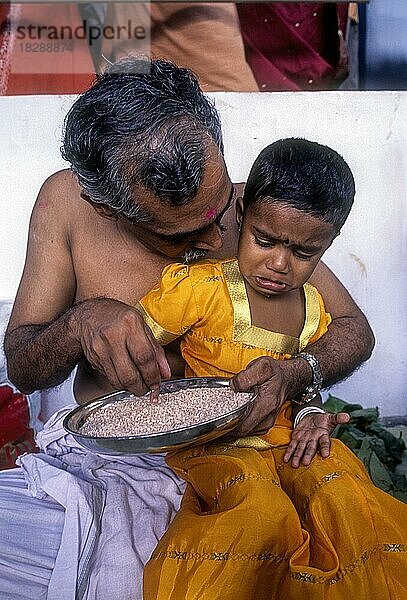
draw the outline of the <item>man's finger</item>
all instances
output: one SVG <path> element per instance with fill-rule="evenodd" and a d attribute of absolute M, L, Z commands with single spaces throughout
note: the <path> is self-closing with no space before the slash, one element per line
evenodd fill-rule
<path fill-rule="evenodd" d="M 171 370 L 164 351 L 160 345 L 156 345 L 155 350 L 156 360 L 159 368 L 162 379 L 171 379 Z"/>
<path fill-rule="evenodd" d="M 123 388 L 118 377 L 117 378 L 117 373 L 113 363 L 108 357 L 105 357 L 103 361 L 103 367 L 101 362 L 96 363 L 92 362 L 91 365 L 92 367 L 104 376 L 105 376 L 111 385 L 115 390 L 122 390 Z"/>
<path fill-rule="evenodd" d="M 159 387 L 161 380 L 161 366 L 157 359 L 160 354 L 161 349 L 156 348 L 157 342 L 152 340 L 148 337 L 147 337 L 142 340 L 139 338 L 134 340 L 128 341 L 127 346 L 128 353 L 133 365 L 132 369 L 135 375 L 137 373 L 144 383 L 146 388 L 150 390 Z M 162 358 L 158 359 L 163 363 Z"/>
<path fill-rule="evenodd" d="M 113 363 L 116 373 L 117 380 L 119 381 L 119 385 L 118 389 L 129 391 L 129 392 L 138 396 L 144 395 L 151 388 L 145 384 L 145 382 L 141 374 L 134 364 L 131 358 L 128 354 L 124 355 L 124 352 L 119 365 L 114 363 Z"/>
<path fill-rule="evenodd" d="M 247 391 L 255 387 L 257 388 L 271 379 L 275 375 L 275 371 L 273 368 L 273 361 L 267 357 L 261 357 L 250 363 L 246 369 L 236 374 L 231 380 L 231 386 L 236 391 Z"/>
<path fill-rule="evenodd" d="M 255 400 L 249 413 L 236 430 L 240 436 L 251 435 L 265 435 L 273 425 L 278 412 L 270 413 L 270 409 L 267 407 L 260 407 L 255 405 L 256 401 Z"/>

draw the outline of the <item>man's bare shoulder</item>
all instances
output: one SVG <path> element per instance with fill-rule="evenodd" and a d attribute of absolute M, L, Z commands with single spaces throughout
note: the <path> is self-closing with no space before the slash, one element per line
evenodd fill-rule
<path fill-rule="evenodd" d="M 53 208 L 60 211 L 62 207 L 69 208 L 74 203 L 75 205 L 82 204 L 81 199 L 81 189 L 75 176 L 69 169 L 64 169 L 53 174 L 47 178 L 41 187 L 37 200 L 37 204 L 39 204 L 43 207 Z"/>
<path fill-rule="evenodd" d="M 57 172 L 48 177 L 42 185 L 33 209 L 31 225 L 34 227 L 38 226 L 43 228 L 45 223 L 50 229 L 56 231 L 66 231 L 72 227 L 88 219 L 90 208 L 88 204 L 81 196 L 81 188 L 75 176 L 68 168 Z"/>

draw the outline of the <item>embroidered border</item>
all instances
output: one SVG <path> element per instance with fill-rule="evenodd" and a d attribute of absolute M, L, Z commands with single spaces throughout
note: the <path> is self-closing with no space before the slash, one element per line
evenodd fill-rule
<path fill-rule="evenodd" d="M 309 506 L 312 496 L 323 486 L 328 483 L 342 476 L 346 473 L 343 471 L 334 471 L 325 475 L 316 483 L 312 487 L 305 503 L 304 504 L 302 512 L 302 519 L 306 518 L 308 514 Z"/>
<path fill-rule="evenodd" d="M 357 569 L 364 565 L 372 556 L 382 549 L 382 545 L 378 544 L 362 553 L 362 555 L 353 562 L 342 569 L 333 577 L 329 578 L 322 576 L 317 576 L 311 573 L 303 572 L 290 573 L 290 577 L 295 580 L 307 583 L 316 584 L 334 585 L 348 575 L 352 573 Z"/>
<path fill-rule="evenodd" d="M 255 553 L 240 553 L 217 551 L 207 551 L 201 552 L 175 549 L 164 551 L 154 551 L 150 560 L 154 560 L 167 559 L 180 561 L 181 560 L 238 561 L 268 561 L 278 563 L 289 562 L 289 557 L 282 554 L 277 554 L 267 551 L 263 551 Z M 406 549 L 406 544 L 377 544 L 377 545 L 363 552 L 360 557 L 339 571 L 335 576 L 330 578 L 316 575 L 306 572 L 290 572 L 289 575 L 295 581 L 312 584 L 333 585 L 360 568 L 378 552 L 383 551 L 393 551 L 385 549 L 394 546 Z"/>
<path fill-rule="evenodd" d="M 383 552 L 392 552 L 396 553 L 407 552 L 407 544 L 395 543 L 385 543 L 382 548 Z"/>
<path fill-rule="evenodd" d="M 281 489 L 281 486 L 279 482 L 273 478 L 264 477 L 257 473 L 242 473 L 229 480 L 223 485 L 219 489 L 213 498 L 216 508 L 219 504 L 220 498 L 225 491 L 229 489 L 236 484 L 248 481 L 266 481 L 277 487 Z"/>
<path fill-rule="evenodd" d="M 269 561 L 279 563 L 288 562 L 288 557 L 280 554 L 274 554 L 271 552 L 265 551 L 257 553 L 240 553 L 216 551 L 204 552 L 181 550 L 174 549 L 172 550 L 154 552 L 151 556 L 150 560 L 168 559 L 175 560 L 208 560 L 213 561 L 217 560 L 240 561 L 251 561 L 255 562 L 260 561 Z"/>

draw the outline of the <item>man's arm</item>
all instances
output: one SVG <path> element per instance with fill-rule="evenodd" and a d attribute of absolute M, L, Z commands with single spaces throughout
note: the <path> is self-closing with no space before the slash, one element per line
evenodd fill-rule
<path fill-rule="evenodd" d="M 323 378 L 323 386 L 328 387 L 347 377 L 359 366 L 370 357 L 374 346 L 374 336 L 366 318 L 342 284 L 324 264 L 320 262 L 310 281 L 322 294 L 327 312 L 331 313 L 332 321 L 326 334 L 316 342 L 307 347 L 307 352 L 315 355 L 319 360 Z M 295 358 L 285 361 L 276 361 L 268 357 L 262 357 L 249 365 L 247 369 L 236 375 L 232 380 L 235 389 L 245 391 L 257 386 L 258 398 L 251 413 L 235 433 L 241 435 L 267 431 L 273 424 L 280 408 L 285 401 L 295 397 L 303 391 L 312 381 L 312 371 L 307 362 L 300 358 Z"/>
<path fill-rule="evenodd" d="M 53 386 L 63 381 L 80 359 L 86 358 L 92 367 L 105 375 L 115 389 L 128 389 L 137 393 L 157 385 L 161 377 L 169 377 L 169 371 L 163 350 L 155 341 L 136 309 L 114 299 L 104 298 L 91 298 L 75 305 L 76 281 L 74 264 L 71 252 L 70 223 L 81 215 L 73 214 L 78 208 L 72 198 L 79 192 L 70 172 L 61 172 L 47 180 L 41 190 L 34 208 L 30 223 L 26 261 L 4 342 L 10 380 L 24 393 Z"/>
<path fill-rule="evenodd" d="M 7 330 L 4 345 L 8 363 L 8 374 L 10 379 L 18 388 L 27 393 L 42 387 L 49 387 L 64 380 L 82 355 L 81 347 L 76 341 L 73 345 L 69 331 L 69 317 L 62 314 L 72 306 L 75 293 L 75 276 L 71 258 L 66 222 L 62 217 L 64 210 L 58 211 L 52 196 L 59 198 L 64 205 L 63 184 L 69 181 L 63 174 L 59 173 L 46 181 L 41 190 L 33 210 L 30 222 L 26 261 Z M 57 315 L 64 315 L 57 319 Z"/>
<path fill-rule="evenodd" d="M 339 280 L 325 264 L 320 263 L 309 281 L 318 289 L 324 299 L 325 309 L 332 315 L 332 321 L 326 334 L 315 343 L 307 347 L 307 351 L 315 355 L 320 361 L 324 384 L 324 387 L 328 387 L 347 377 L 364 362 L 370 358 L 375 344 L 374 334 L 365 316 L 356 304 L 349 293 Z"/>

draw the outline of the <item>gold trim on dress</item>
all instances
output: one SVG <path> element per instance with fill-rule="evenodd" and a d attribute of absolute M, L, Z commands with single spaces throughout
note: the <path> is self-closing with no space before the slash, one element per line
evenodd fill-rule
<path fill-rule="evenodd" d="M 137 303 L 135 307 L 141 314 L 145 322 L 150 328 L 155 338 L 161 345 L 165 345 L 171 342 L 179 337 L 179 335 L 174 334 L 165 330 L 148 314 L 140 303 Z"/>
<path fill-rule="evenodd" d="M 185 550 L 172 549 L 164 551 L 154 551 L 149 560 L 163 560 L 167 559 L 174 560 L 189 560 L 200 561 L 213 560 L 248 561 L 271 561 L 279 563 L 288 562 L 288 560 L 286 556 L 282 554 L 275 554 L 268 552 L 239 553 L 226 551 L 205 551 L 201 552 Z"/>
<path fill-rule="evenodd" d="M 226 284 L 229 292 L 234 312 L 234 320 L 233 341 L 248 344 L 260 348 L 265 348 L 283 354 L 296 354 L 305 347 L 312 336 L 317 331 L 320 319 L 320 306 L 316 289 L 310 284 L 306 283 L 304 287 L 306 314 L 304 326 L 299 338 L 271 331 L 252 325 L 250 308 L 243 277 L 239 271 L 237 259 L 223 263 L 222 267 L 224 272 Z"/>
<path fill-rule="evenodd" d="M 273 445 L 265 440 L 258 436 L 247 436 L 245 437 L 236 439 L 236 440 L 230 443 L 230 446 L 244 448 L 253 448 L 257 450 L 267 450 L 273 448 Z"/>
<path fill-rule="evenodd" d="M 305 283 L 303 287 L 305 296 L 305 314 L 306 314 L 304 326 L 299 339 L 299 350 L 302 351 L 308 344 L 310 339 L 311 339 L 318 329 L 321 317 L 319 300 L 317 291 L 315 287 L 308 283 Z"/>
<path fill-rule="evenodd" d="M 216 492 L 216 495 L 212 497 L 214 504 L 214 509 L 219 506 L 221 497 L 225 491 L 230 489 L 232 486 L 243 483 L 249 481 L 253 481 L 262 482 L 266 481 L 275 486 L 281 488 L 280 482 L 273 477 L 265 477 L 257 473 L 240 473 L 227 481 L 225 484 L 220 484 Z"/>

